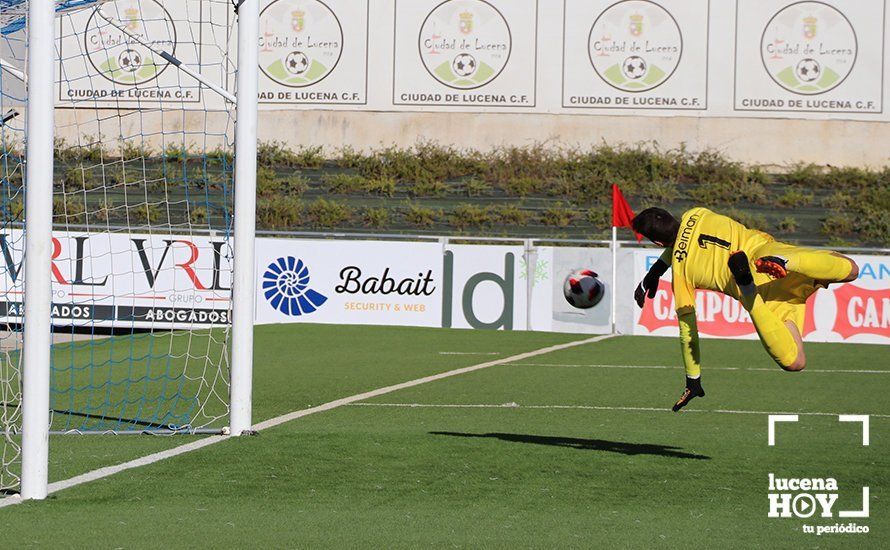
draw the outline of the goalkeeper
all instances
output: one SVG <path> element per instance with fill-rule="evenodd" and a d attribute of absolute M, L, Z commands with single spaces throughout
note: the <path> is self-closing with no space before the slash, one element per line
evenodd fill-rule
<path fill-rule="evenodd" d="M 788 371 L 802 371 L 806 363 L 801 334 L 803 326 L 807 298 L 819 288 L 826 288 L 832 283 L 853 281 L 858 277 L 859 269 L 853 260 L 835 252 L 808 249 L 779 242 L 766 233 L 750 229 L 730 218 L 699 207 L 686 211 L 679 221 L 664 209 L 647 208 L 632 220 L 633 229 L 666 249 L 635 290 L 635 301 L 642 308 L 646 297 L 653 298 L 661 276 L 670 268 L 686 376 L 686 389 L 673 407 L 676 413 L 694 398 L 705 396 L 701 383 L 700 355 L 695 310 L 695 289 L 703 289 L 721 292 L 738 300 L 749 313 L 764 348 L 780 367 Z"/>

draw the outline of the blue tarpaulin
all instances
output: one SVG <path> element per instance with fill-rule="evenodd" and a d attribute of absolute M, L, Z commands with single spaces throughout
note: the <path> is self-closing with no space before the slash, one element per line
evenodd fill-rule
<path fill-rule="evenodd" d="M 25 27 L 28 4 L 28 0 L 0 0 L 0 35 L 5 35 L 19 31 Z M 100 4 L 108 0 L 57 0 L 55 3 L 57 12 L 73 11 Z"/>

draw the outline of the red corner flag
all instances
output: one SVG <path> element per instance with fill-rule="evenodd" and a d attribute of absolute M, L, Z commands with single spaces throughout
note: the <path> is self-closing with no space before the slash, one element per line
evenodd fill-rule
<path fill-rule="evenodd" d="M 613 227 L 627 227 L 632 229 L 632 220 L 634 217 L 634 213 L 627 201 L 625 199 L 619 187 L 615 183 L 612 186 L 612 205 L 613 210 L 612 223 Z M 641 241 L 643 237 L 641 234 L 634 232 L 638 241 Z"/>

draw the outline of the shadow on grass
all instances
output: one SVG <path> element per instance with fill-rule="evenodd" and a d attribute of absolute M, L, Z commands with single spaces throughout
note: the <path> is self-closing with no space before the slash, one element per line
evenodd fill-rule
<path fill-rule="evenodd" d="M 450 432 L 434 431 L 429 434 L 436 435 L 471 438 L 487 438 L 510 442 L 574 448 L 581 450 L 590 450 L 619 453 L 626 455 L 649 455 L 698 460 L 711 460 L 708 456 L 684 452 L 681 448 L 654 444 L 646 444 L 619 442 L 596 439 L 588 439 L 552 436 L 545 436 L 522 434 L 496 433 L 477 434 L 471 433 Z"/>

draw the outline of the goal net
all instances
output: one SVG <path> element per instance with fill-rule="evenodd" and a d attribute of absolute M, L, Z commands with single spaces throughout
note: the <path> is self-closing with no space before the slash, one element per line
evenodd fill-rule
<path fill-rule="evenodd" d="M 27 0 L 0 0 L 0 86 L 0 155 L 0 209 L 3 225 L 0 229 L 0 387 L 4 436 L 0 489 L 14 489 L 18 482 L 21 457 L 22 354 L 24 317 L 24 279 L 26 163 L 54 163 L 52 256 L 51 268 L 53 335 L 50 378 L 50 434 L 149 433 L 164 434 L 218 432 L 227 425 L 229 409 L 229 353 L 233 273 L 234 106 L 236 0 L 56 0 L 55 156 L 52 160 L 27 157 L 28 37 Z"/>

